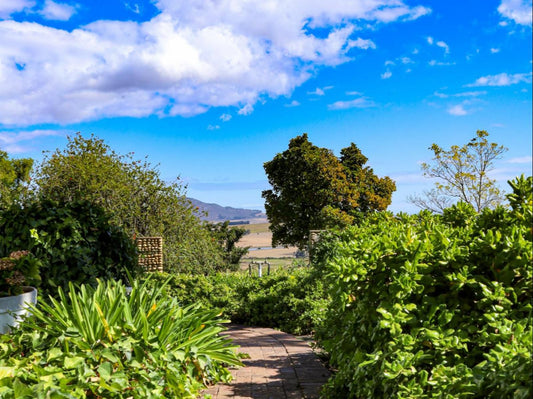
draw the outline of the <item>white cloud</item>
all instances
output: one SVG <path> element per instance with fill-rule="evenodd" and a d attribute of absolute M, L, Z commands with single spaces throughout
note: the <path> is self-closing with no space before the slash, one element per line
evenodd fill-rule
<path fill-rule="evenodd" d="M 469 92 L 464 92 L 452 94 L 448 94 L 437 92 L 434 93 L 435 96 L 440 98 L 457 97 L 478 97 L 487 94 L 487 92 L 485 91 L 467 91 Z"/>
<path fill-rule="evenodd" d="M 39 130 L 19 131 L 0 131 L 0 149 L 12 154 L 28 152 L 36 143 L 41 138 L 55 136 L 64 136 L 67 134 L 65 131 L 37 129 Z"/>
<path fill-rule="evenodd" d="M 395 65 L 394 61 L 388 60 L 383 64 L 386 66 Z"/>
<path fill-rule="evenodd" d="M 42 9 L 39 13 L 46 19 L 51 20 L 65 21 L 69 20 L 76 11 L 75 7 L 64 3 L 58 3 L 52 0 L 46 0 Z"/>
<path fill-rule="evenodd" d="M 52 28 L 35 23 L 4 20 L 0 22 L 0 124 L 22 126 L 43 123 L 72 123 L 106 117 L 124 116 L 141 117 L 155 114 L 162 117 L 175 115 L 192 116 L 206 111 L 212 107 L 238 107 L 240 115 L 252 112 L 255 103 L 269 97 L 290 96 L 294 89 L 310 78 L 319 67 L 335 66 L 353 59 L 353 51 L 376 48 L 373 41 L 363 37 L 358 27 L 363 22 L 370 26 L 369 34 L 382 23 L 411 20 L 431 12 L 428 8 L 407 6 L 400 0 L 375 0 L 368 2 L 333 0 L 328 2 L 301 0 L 251 0 L 244 2 L 233 0 L 178 2 L 174 0 L 153 0 L 160 12 L 150 20 L 140 23 L 128 21 L 97 21 L 70 31 Z M 67 19 L 73 11 L 61 7 L 66 5 L 48 0 L 42 11 L 50 18 Z M 29 6 L 34 2 L 16 0 L 0 0 L 0 13 L 6 15 Z M 313 28 L 319 28 L 325 35 L 315 36 Z"/>
<path fill-rule="evenodd" d="M 455 63 L 453 62 L 444 62 L 435 60 L 431 60 L 427 63 L 431 66 L 448 66 L 455 65 Z"/>
<path fill-rule="evenodd" d="M 346 95 L 355 96 L 362 96 L 362 93 L 357 91 L 348 91 L 347 90 Z"/>
<path fill-rule="evenodd" d="M 291 103 L 285 104 L 285 107 L 296 107 L 300 105 L 300 103 L 298 101 L 294 100 Z"/>
<path fill-rule="evenodd" d="M 210 130 L 216 130 L 220 129 L 220 126 L 218 125 L 208 125 L 207 129 Z"/>
<path fill-rule="evenodd" d="M 415 62 L 411 59 L 412 58 L 407 57 L 401 57 L 400 60 L 402 63 L 403 64 L 411 64 Z"/>
<path fill-rule="evenodd" d="M 354 108 L 366 108 L 375 106 L 374 102 L 365 97 L 360 97 L 354 100 L 344 101 L 338 101 L 328 105 L 328 110 L 342 110 Z"/>
<path fill-rule="evenodd" d="M 391 71 L 387 71 L 380 75 L 381 77 L 381 79 L 387 79 L 391 78 L 392 74 L 392 72 Z"/>
<path fill-rule="evenodd" d="M 225 113 L 221 115 L 219 119 L 223 121 L 223 122 L 227 122 L 231 120 L 232 119 L 232 115 Z"/>
<path fill-rule="evenodd" d="M 436 42 L 436 44 L 437 46 L 442 48 L 444 49 L 446 54 L 448 54 L 450 50 L 449 51 L 449 46 L 443 41 L 440 41 Z"/>
<path fill-rule="evenodd" d="M 516 164 L 532 164 L 533 162 L 533 158 L 530 156 L 523 156 L 525 157 L 520 157 L 512 158 L 506 161 L 507 163 Z"/>
<path fill-rule="evenodd" d="M 449 107 L 447 111 L 450 115 L 459 116 L 463 116 L 468 114 L 467 110 L 465 110 L 462 104 L 457 104 L 459 105 L 456 105 Z"/>
<path fill-rule="evenodd" d="M 428 35 L 427 40 L 428 44 L 432 45 L 434 44 L 434 40 L 433 37 L 429 36 Z"/>
<path fill-rule="evenodd" d="M 512 74 L 502 73 L 495 75 L 490 75 L 478 78 L 475 82 L 470 84 L 466 85 L 467 87 L 490 86 L 507 86 L 520 83 L 531 83 L 532 79 L 532 73 L 530 72 L 528 73 L 522 73 Z"/>
<path fill-rule="evenodd" d="M 500 51 L 500 49 L 498 48 L 491 48 L 490 51 L 492 54 L 499 53 Z"/>
<path fill-rule="evenodd" d="M 321 96 L 325 95 L 324 89 L 318 88 L 314 89 L 316 90 L 306 93 L 312 95 Z"/>
<path fill-rule="evenodd" d="M 16 12 L 20 12 L 29 9 L 35 5 L 35 0 L 0 0 L 0 18 L 7 18 L 12 14 Z"/>
<path fill-rule="evenodd" d="M 252 113 L 254 109 L 252 105 L 249 103 L 247 104 L 241 108 L 238 112 L 239 115 L 248 115 Z"/>
<path fill-rule="evenodd" d="M 502 16 L 508 20 L 512 20 L 516 23 L 522 25 L 532 25 L 532 0 L 502 0 L 498 7 L 498 11 Z M 499 25 L 505 26 L 507 25 L 506 21 L 502 21 Z"/>

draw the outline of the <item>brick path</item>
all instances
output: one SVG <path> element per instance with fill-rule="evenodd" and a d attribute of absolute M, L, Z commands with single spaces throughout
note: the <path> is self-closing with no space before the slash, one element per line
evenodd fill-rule
<path fill-rule="evenodd" d="M 239 352 L 247 353 L 251 359 L 243 359 L 245 367 L 231 370 L 234 380 L 229 384 L 219 384 L 205 391 L 204 394 L 211 394 L 213 399 L 314 399 L 318 398 L 319 389 L 328 379 L 329 373 L 313 352 L 309 345 L 304 341 L 288 334 L 268 328 L 256 328 L 243 326 L 231 325 L 226 333 L 233 339 L 234 343 L 240 346 Z"/>

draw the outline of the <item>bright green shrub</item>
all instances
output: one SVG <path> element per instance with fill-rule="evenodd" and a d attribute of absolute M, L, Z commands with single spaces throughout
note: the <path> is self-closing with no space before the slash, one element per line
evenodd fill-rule
<path fill-rule="evenodd" d="M 218 334 L 225 329 L 219 325 L 224 322 L 215 311 L 202 309 L 196 306 L 182 307 L 174 300 L 163 294 L 160 289 L 151 289 L 134 281 L 130 295 L 119 281 L 100 282 L 95 289 L 83 285 L 78 289 L 71 286 L 68 295 L 59 290 L 59 301 L 50 297 L 50 305 L 43 302 L 32 308 L 33 316 L 27 319 L 10 335 L 0 335 L 0 398 L 196 398 L 199 391 L 209 382 L 227 381 L 232 377 L 224 365 L 241 365 L 229 339 Z"/>
<path fill-rule="evenodd" d="M 358 226 L 326 237 L 317 250 L 318 268 L 325 273 L 333 301 L 324 326 L 319 335 L 322 345 L 331 355 L 332 365 L 339 370 L 328 383 L 324 396 L 332 398 L 528 398 L 533 395 L 532 376 L 532 204 L 531 195 L 532 179 L 522 178 L 510 183 L 514 192 L 508 197 L 512 208 L 487 210 L 477 215 L 461 204 L 447 210 L 442 217 L 423 212 L 419 215 L 395 217 L 389 213 L 378 215 Z"/>
<path fill-rule="evenodd" d="M 86 201 L 79 201 L 62 204 L 49 200 L 40 200 L 23 206 L 13 205 L 8 209 L 0 210 L 0 257 L 4 257 L 17 250 L 30 250 L 34 256 L 40 260 L 41 291 L 45 293 L 56 293 L 59 286 L 67 290 L 69 282 L 96 284 L 96 278 L 125 279 L 127 271 L 135 274 L 137 268 L 137 252 L 133 240 L 124 233 L 122 229 L 110 223 L 110 216 L 101 208 Z"/>
<path fill-rule="evenodd" d="M 287 271 L 279 270 L 270 275 L 259 278 L 245 273 L 219 273 L 206 276 L 178 274 L 170 277 L 165 274 L 157 274 L 154 280 L 157 284 L 170 278 L 167 288 L 168 294 L 183 304 L 198 304 L 221 309 L 232 322 L 267 327 L 278 328 L 289 333 L 304 334 L 312 332 L 321 320 L 329 302 L 326 295 L 322 284 L 309 269 L 300 268 Z"/>

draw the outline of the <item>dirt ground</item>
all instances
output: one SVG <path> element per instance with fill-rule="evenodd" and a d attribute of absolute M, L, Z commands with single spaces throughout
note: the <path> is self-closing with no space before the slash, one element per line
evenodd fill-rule
<path fill-rule="evenodd" d="M 244 258 L 294 258 L 297 247 L 290 247 L 286 248 L 282 247 L 271 248 L 272 234 L 268 229 L 269 223 L 259 223 L 257 224 L 243 225 L 242 227 L 250 231 L 250 233 L 242 237 L 236 246 L 243 247 L 250 247 L 249 253 Z"/>

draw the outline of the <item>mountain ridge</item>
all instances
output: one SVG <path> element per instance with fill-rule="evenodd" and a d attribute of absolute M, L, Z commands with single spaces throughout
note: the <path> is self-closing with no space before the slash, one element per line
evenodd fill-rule
<path fill-rule="evenodd" d="M 187 198 L 196 207 L 197 207 L 200 213 L 207 212 L 207 216 L 203 215 L 199 215 L 202 220 L 213 222 L 234 221 L 249 221 L 253 219 L 261 219 L 266 218 L 266 214 L 260 210 L 256 210 L 240 208 L 236 208 L 228 206 L 224 206 L 214 203 L 206 203 L 193 198 Z"/>

